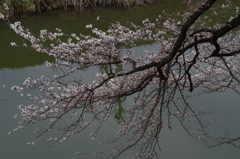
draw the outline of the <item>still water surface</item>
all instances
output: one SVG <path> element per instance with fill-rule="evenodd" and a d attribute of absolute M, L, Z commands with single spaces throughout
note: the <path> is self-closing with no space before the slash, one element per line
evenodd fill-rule
<path fill-rule="evenodd" d="M 87 151 L 110 150 L 111 146 L 95 145 L 90 136 L 88 131 L 80 135 L 72 137 L 64 143 L 53 146 L 45 141 L 44 138 L 34 139 L 31 128 L 11 135 L 7 135 L 8 132 L 17 126 L 17 122 L 12 116 L 19 112 L 15 107 L 19 104 L 28 102 L 17 93 L 10 90 L 11 85 L 19 85 L 28 77 L 37 77 L 43 75 L 50 76 L 54 74 L 56 70 L 44 67 L 44 60 L 52 61 L 53 59 L 41 54 L 25 48 L 14 48 L 9 46 L 11 41 L 21 42 L 23 40 L 17 36 L 9 29 L 5 23 L 0 22 L 0 114 L 0 159 L 77 159 L 82 158 L 86 159 L 99 158 L 95 156 L 82 157 L 74 155 L 76 151 Z M 169 8 L 173 11 L 178 11 L 181 9 L 180 5 L 173 5 L 178 7 L 174 8 L 170 3 L 159 4 L 133 10 L 113 9 L 106 8 L 102 9 L 88 10 L 81 15 L 72 10 L 59 10 L 47 13 L 36 14 L 26 17 L 18 17 L 17 19 L 22 21 L 24 25 L 30 28 L 30 30 L 37 33 L 41 28 L 53 30 L 57 27 L 68 33 L 76 32 L 80 33 L 90 34 L 89 30 L 84 29 L 87 24 L 92 24 L 103 29 L 109 26 L 107 22 L 96 21 L 96 17 L 99 16 L 106 21 L 113 22 L 117 20 L 122 22 L 135 20 L 135 23 L 140 23 L 142 19 L 149 17 L 153 20 L 165 9 Z M 164 129 L 160 137 L 162 158 L 167 159 L 232 159 L 239 158 L 240 154 L 240 150 L 227 145 L 209 149 L 204 146 L 201 141 L 190 138 L 181 128 L 180 126 L 176 126 L 173 130 Z M 221 129 L 214 129 L 217 134 L 223 134 L 227 131 L 233 134 L 240 134 L 240 109 L 239 105 L 240 101 L 239 97 L 232 92 L 225 94 L 210 94 L 196 95 L 190 98 L 191 102 L 197 103 L 197 107 L 202 106 L 207 110 L 214 112 L 206 117 L 213 121 L 217 121 Z M 104 130 L 101 137 L 105 138 L 113 136 L 118 127 L 117 123 L 113 118 Z M 157 44 L 140 46 L 135 48 L 136 51 L 141 52 L 150 47 L 157 49 Z M 35 146 L 30 146 L 25 143 L 35 141 Z M 126 154 L 123 158 L 127 158 L 130 154 Z M 88 71 L 83 73 L 87 75 Z M 56 134 L 59 132 L 52 132 Z"/>

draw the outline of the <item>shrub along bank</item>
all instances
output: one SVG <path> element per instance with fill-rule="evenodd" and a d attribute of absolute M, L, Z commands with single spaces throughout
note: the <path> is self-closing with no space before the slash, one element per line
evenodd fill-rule
<path fill-rule="evenodd" d="M 24 14 L 38 12 L 45 10 L 50 10 L 58 8 L 63 8 L 67 9 L 67 7 L 73 7 L 77 10 L 81 11 L 83 9 L 87 7 L 106 6 L 112 6 L 123 7 L 127 8 L 128 7 L 132 7 L 141 5 L 151 3 L 158 1 L 159 0 L 2 0 L 0 3 L 0 12 L 5 12 L 4 8 L 4 4 L 6 4 L 9 8 L 9 13 L 10 15 L 17 14 Z"/>

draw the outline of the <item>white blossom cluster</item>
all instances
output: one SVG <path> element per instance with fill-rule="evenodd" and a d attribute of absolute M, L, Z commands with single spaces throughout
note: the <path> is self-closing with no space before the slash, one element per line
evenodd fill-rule
<path fill-rule="evenodd" d="M 12 89 L 22 93 L 29 99 L 36 103 L 29 105 L 18 105 L 21 113 L 14 116 L 20 120 L 20 126 L 15 131 L 23 129 L 25 124 L 34 123 L 43 120 L 48 120 L 49 122 L 45 129 L 38 129 L 33 132 L 39 136 L 56 127 L 64 119 L 71 118 L 70 122 L 65 121 L 66 128 L 61 137 L 49 137 L 46 141 L 64 141 L 73 135 L 83 131 L 96 121 L 99 127 L 90 136 L 95 140 L 99 131 L 104 124 L 116 111 L 116 107 L 119 107 L 117 116 L 120 123 L 120 128 L 117 132 L 118 138 L 105 142 L 113 142 L 123 138 L 127 140 L 129 144 L 123 148 L 116 147 L 114 156 L 117 157 L 131 147 L 139 146 L 139 153 L 135 153 L 135 157 L 153 157 L 161 130 L 165 124 L 170 129 L 175 128 L 171 118 L 177 118 L 185 130 L 193 137 L 203 139 L 212 137 L 212 133 L 205 131 L 212 123 L 203 121 L 198 117 L 207 112 L 193 109 L 187 101 L 185 94 L 188 90 L 193 91 L 198 88 L 208 92 L 223 91 L 230 88 L 239 93 L 240 71 L 240 37 L 239 30 L 230 30 L 222 35 L 218 31 L 227 27 L 225 22 L 216 22 L 212 25 L 209 16 L 203 15 L 196 18 L 192 15 L 203 10 L 205 3 L 210 3 L 214 0 L 201 0 L 195 7 L 191 5 L 188 12 L 174 15 L 178 18 L 162 19 L 160 15 L 156 22 L 151 22 L 147 19 L 143 20 L 143 26 L 138 26 L 131 23 L 126 26 L 116 23 L 111 25 L 107 31 L 102 31 L 90 24 L 85 27 L 92 30 L 93 35 L 78 35 L 74 33 L 66 35 L 58 27 L 54 33 L 42 29 L 39 36 L 35 36 L 28 30 L 23 28 L 20 22 L 16 22 L 10 25 L 13 30 L 29 42 L 22 46 L 30 47 L 39 52 L 52 56 L 57 60 L 53 63 L 46 62 L 46 66 L 59 69 L 61 73 L 56 74 L 52 77 L 41 77 L 37 79 L 28 78 L 24 81 L 22 86 L 13 86 Z M 136 54 L 132 48 L 143 41 L 159 43 L 159 50 L 155 51 L 151 49 L 147 50 L 141 55 Z M 82 69 L 93 68 L 98 68 L 99 72 L 94 75 L 94 80 L 85 82 L 82 74 L 78 79 L 69 77 L 80 73 Z M 128 96 L 133 100 L 124 111 L 120 111 L 121 100 L 125 100 Z M 39 94 L 24 94 L 27 89 L 39 89 Z M 198 126 L 193 130 L 187 125 L 188 121 L 196 122 Z M 228 9 L 232 6 L 228 3 L 220 6 L 223 9 Z M 219 5 L 211 11 L 222 17 L 218 13 Z M 231 23 L 238 15 L 233 15 L 227 22 Z M 17 46 L 16 42 L 12 42 L 11 46 Z M 214 41 L 216 35 L 221 35 Z M 82 154 L 80 151 L 75 154 Z M 219 51 L 215 54 L 217 50 L 219 46 Z"/>

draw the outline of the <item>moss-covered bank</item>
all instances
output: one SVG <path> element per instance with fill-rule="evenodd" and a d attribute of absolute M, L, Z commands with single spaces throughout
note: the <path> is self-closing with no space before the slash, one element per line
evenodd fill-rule
<path fill-rule="evenodd" d="M 128 7 L 132 7 L 146 4 L 153 3 L 160 0 L 2 0 L 0 3 L 0 12 L 5 12 L 4 9 L 3 4 L 5 3 L 9 8 L 9 12 L 11 15 L 16 14 L 24 14 L 38 12 L 45 10 L 50 10 L 58 8 L 63 8 L 67 9 L 67 7 L 73 7 L 77 10 L 81 11 L 83 9 L 87 7 L 106 6 L 112 6 L 123 7 L 127 8 Z"/>

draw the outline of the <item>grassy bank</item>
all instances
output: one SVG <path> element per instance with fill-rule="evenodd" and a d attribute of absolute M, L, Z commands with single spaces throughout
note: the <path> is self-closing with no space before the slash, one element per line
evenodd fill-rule
<path fill-rule="evenodd" d="M 69 7 L 73 7 L 77 10 L 80 11 L 85 8 L 87 7 L 106 6 L 114 6 L 127 8 L 151 3 L 158 1 L 159 0 L 2 0 L 0 3 L 0 12 L 5 12 L 4 9 L 3 5 L 4 3 L 9 7 L 9 11 L 10 15 L 17 14 L 25 14 L 43 11 L 44 10 L 50 10 L 58 8 L 63 8 L 67 9 Z"/>

